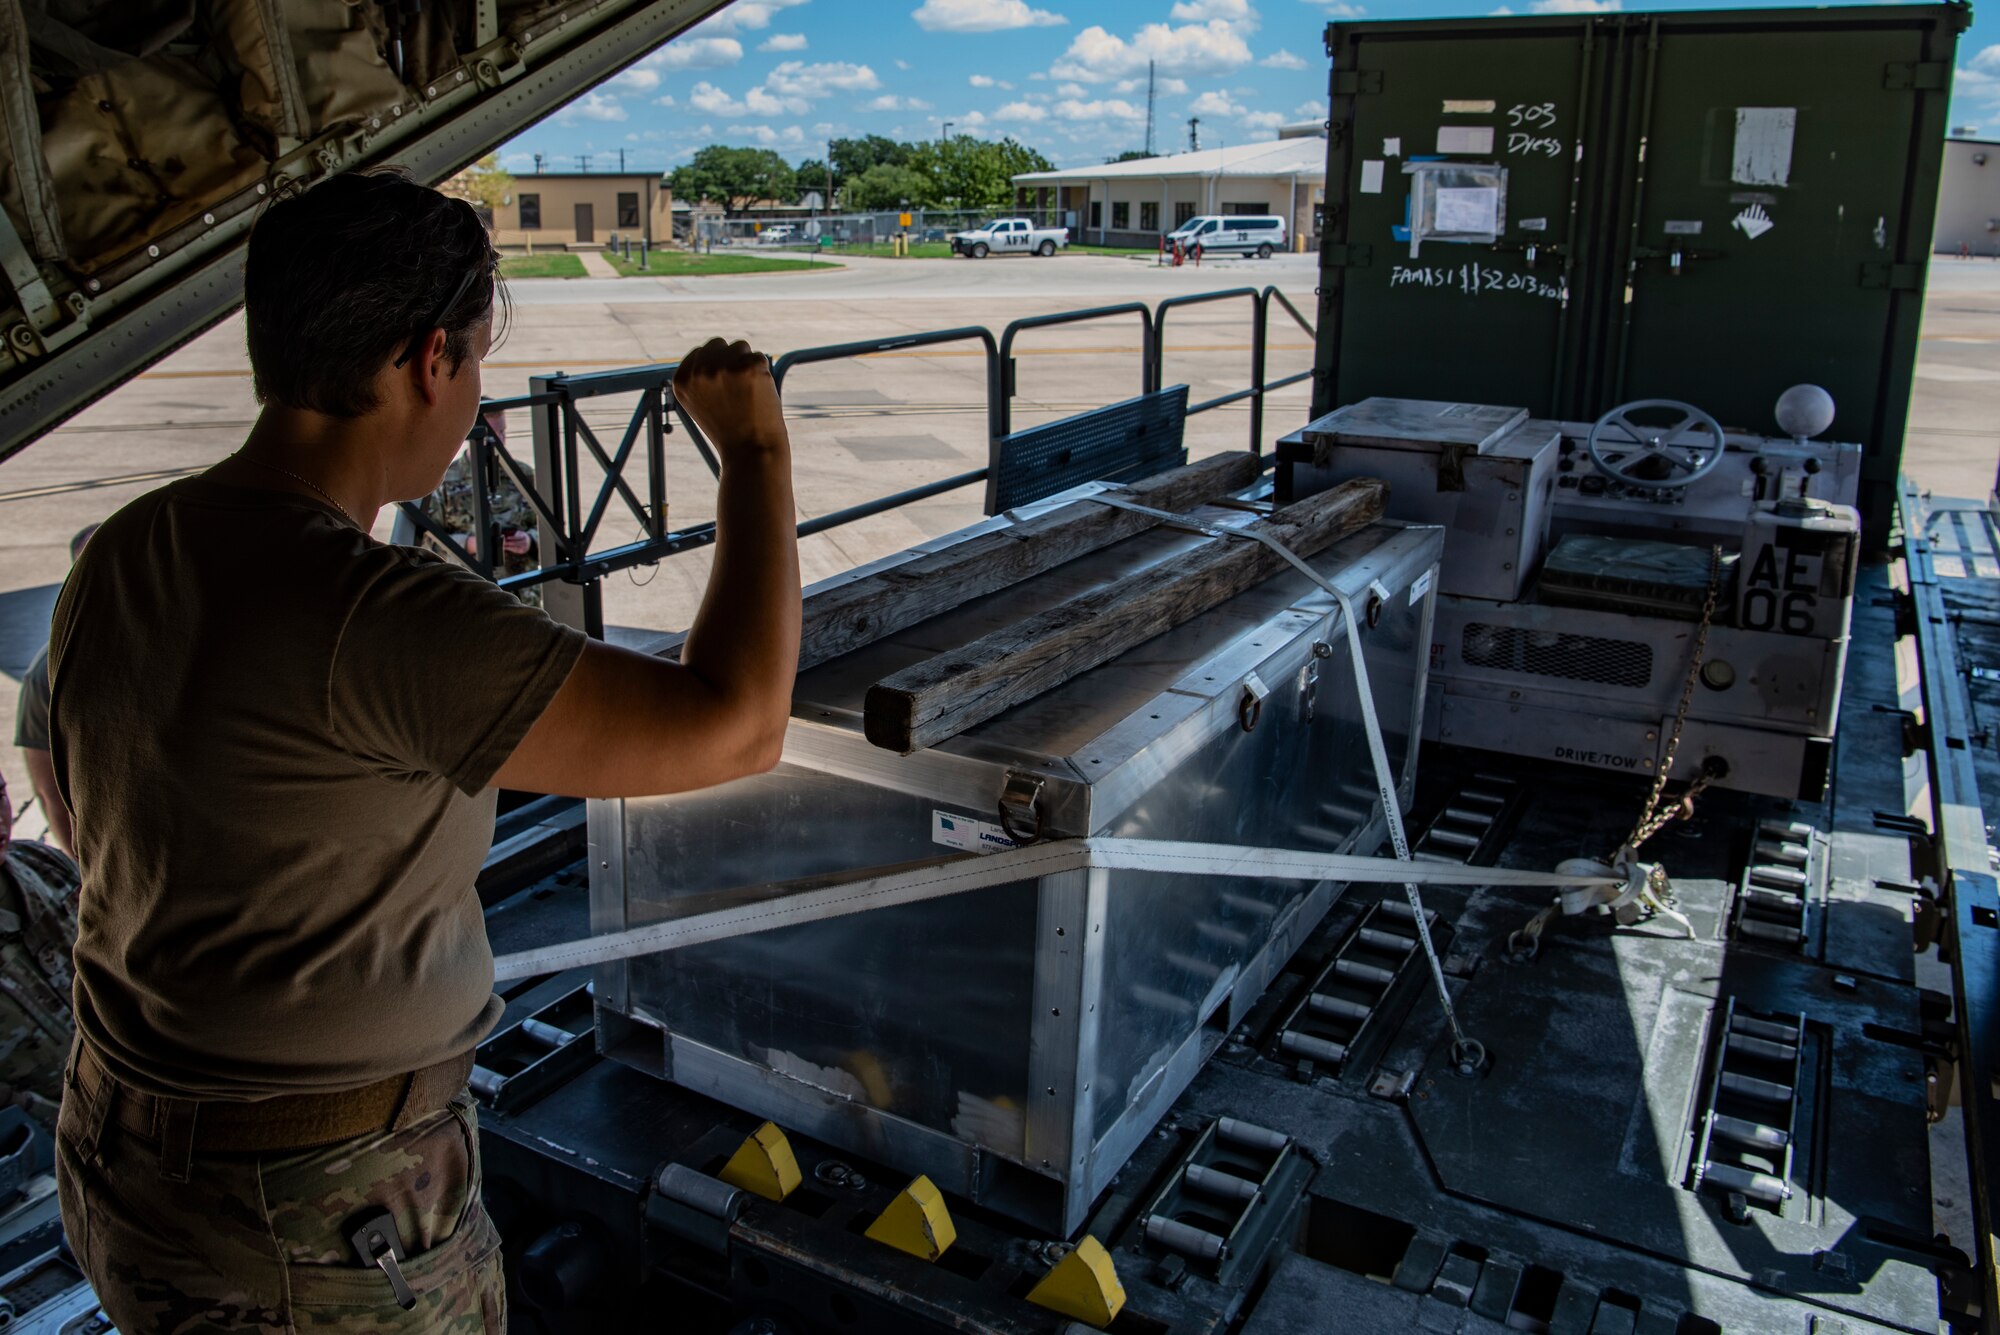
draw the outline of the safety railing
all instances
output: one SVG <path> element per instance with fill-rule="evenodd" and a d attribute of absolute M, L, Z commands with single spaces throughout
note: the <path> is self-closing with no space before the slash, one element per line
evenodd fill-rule
<path fill-rule="evenodd" d="M 715 542 L 714 521 L 671 529 L 666 492 L 666 439 L 682 429 L 708 469 L 719 476 L 721 464 L 712 447 L 674 399 L 671 382 L 678 363 L 661 363 L 587 374 L 535 377 L 529 394 L 482 402 L 480 417 L 468 437 L 473 472 L 471 534 L 464 542 L 421 502 L 399 502 L 398 541 L 428 534 L 465 565 L 513 592 L 559 581 L 583 591 L 582 625 L 595 636 L 603 632 L 598 584 L 605 576 Z M 1249 386 L 1189 406 L 1190 415 L 1250 400 L 1249 449 L 1261 453 L 1265 396 L 1311 376 L 1310 370 L 1267 382 L 1268 327 L 1274 302 L 1310 335 L 1313 327 L 1283 294 L 1268 286 L 1170 298 L 1153 307 L 1136 302 L 1016 319 L 997 337 L 984 326 L 969 326 L 796 350 L 775 359 L 772 374 L 781 394 L 788 374 L 800 366 L 964 341 L 981 342 L 984 351 L 988 464 L 801 522 L 797 532 L 803 538 L 987 480 L 995 470 L 995 454 L 1012 431 L 1016 341 L 1026 331 L 1136 315 L 1140 322 L 1139 393 L 1160 389 L 1167 317 L 1177 308 L 1230 300 L 1250 300 L 1254 311 Z M 493 484 L 504 479 L 533 509 L 543 547 L 536 568 L 502 574 L 503 527 L 494 511 Z M 584 415 L 584 405 L 627 393 L 638 396 L 613 448 Z M 491 423 L 525 410 L 533 423 L 534 461 L 523 461 Z M 619 505 L 640 525 L 640 538 L 598 548 L 607 521 Z M 644 460 L 644 482 L 632 478 L 637 459 Z M 585 468 L 595 471 L 594 492 L 586 485 Z"/>

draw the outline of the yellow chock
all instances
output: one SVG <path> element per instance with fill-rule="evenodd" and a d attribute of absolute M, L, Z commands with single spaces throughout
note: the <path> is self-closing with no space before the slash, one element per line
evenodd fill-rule
<path fill-rule="evenodd" d="M 867 1229 L 865 1236 L 926 1261 L 936 1261 L 956 1240 L 956 1231 L 941 1194 L 928 1177 L 920 1175 L 911 1182 Z"/>
<path fill-rule="evenodd" d="M 773 1123 L 768 1121 L 747 1137 L 719 1174 L 720 1181 L 772 1201 L 783 1201 L 803 1180 L 793 1149 L 783 1131 Z"/>
<path fill-rule="evenodd" d="M 1079 1244 L 1044 1276 L 1028 1294 L 1028 1301 L 1091 1326 L 1102 1328 L 1109 1326 L 1125 1305 L 1126 1294 L 1109 1253 L 1094 1237 L 1086 1234 Z"/>

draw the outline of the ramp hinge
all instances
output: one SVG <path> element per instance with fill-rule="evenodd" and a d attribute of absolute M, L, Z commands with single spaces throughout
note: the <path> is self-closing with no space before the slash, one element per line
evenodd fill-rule
<path fill-rule="evenodd" d="M 1922 267 L 1915 264 L 1868 262 L 1861 265 L 1860 284 L 1863 288 L 1877 288 L 1898 291 L 1919 291 L 1922 284 Z"/>
<path fill-rule="evenodd" d="M 1932 91 L 1942 90 L 1947 86 L 1948 70 L 1944 62 L 1892 62 L 1885 65 L 1883 88 L 1891 90 Z"/>
<path fill-rule="evenodd" d="M 1381 94 L 1384 82 L 1383 72 L 1379 70 L 1339 71 L 1333 76 L 1333 91 L 1336 96 L 1353 96 L 1363 94 Z"/>

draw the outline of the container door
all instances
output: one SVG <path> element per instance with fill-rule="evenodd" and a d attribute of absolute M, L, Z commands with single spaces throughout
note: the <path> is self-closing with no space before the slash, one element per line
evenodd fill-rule
<path fill-rule="evenodd" d="M 1941 152 L 1941 129 L 1922 122 L 1943 93 L 1924 90 L 1950 70 L 1925 49 L 1931 32 L 1918 24 L 1872 30 L 1756 15 L 1761 22 L 1664 24 L 1648 62 L 1639 57 L 1626 150 L 1635 164 L 1626 215 L 1629 285 L 1615 363 L 1592 409 L 1655 396 L 1693 401 L 1727 425 L 1776 435 L 1773 405 L 1784 388 L 1806 381 L 1828 388 L 1838 405 L 1830 439 L 1861 441 L 1875 454 L 1885 441 L 1899 443 L 1908 406 L 1910 366 L 1897 358 L 1911 352 L 1932 228 L 1936 166 L 1927 192 L 1917 187 L 1918 160 Z M 1876 471 L 1878 498 L 1863 509 L 1884 514 L 1896 455 Z M 1898 349 L 1898 327 L 1911 327 Z"/>
<path fill-rule="evenodd" d="M 1523 407 L 1550 416 L 1563 395 L 1561 370 L 1572 270 L 1589 233 L 1572 234 L 1593 49 L 1588 22 L 1543 19 L 1460 24 L 1336 25 L 1322 292 L 1316 414 L 1372 396 L 1457 400 Z M 1493 242 L 1413 241 L 1409 223 L 1415 174 L 1441 164 L 1486 165 L 1505 169 L 1504 195 L 1453 182 L 1450 205 L 1460 223 L 1491 219 Z"/>

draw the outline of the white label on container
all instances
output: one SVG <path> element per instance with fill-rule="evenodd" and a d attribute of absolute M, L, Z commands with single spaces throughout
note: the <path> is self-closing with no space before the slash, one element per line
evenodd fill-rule
<path fill-rule="evenodd" d="M 934 808 L 932 838 L 933 843 L 960 850 L 989 853 L 1011 850 L 1017 847 L 1016 841 L 1008 837 L 1000 825 Z"/>
<path fill-rule="evenodd" d="M 1497 109 L 1496 101 L 1489 99 L 1445 99 L 1443 103 L 1443 114 L 1493 114 Z"/>
<path fill-rule="evenodd" d="M 1695 236 L 1701 234 L 1703 229 L 1703 222 L 1699 220 L 1667 220 L 1664 225 L 1664 234 L 1671 235 Z"/>
<path fill-rule="evenodd" d="M 1783 186 L 1788 185 L 1797 115 L 1796 108 L 1739 107 L 1737 111 L 1731 175 L 1732 182 L 1747 185 Z"/>
<path fill-rule="evenodd" d="M 1436 567 L 1427 570 L 1411 585 L 1409 599 L 1411 605 L 1417 604 L 1432 587 Z"/>
<path fill-rule="evenodd" d="M 1434 217 L 1434 231 L 1443 234 L 1467 234 L 1490 235 L 1498 232 L 1498 190 L 1493 187 L 1470 187 L 1466 188 L 1441 188 L 1437 190 Z"/>
<path fill-rule="evenodd" d="M 1383 192 L 1385 165 L 1383 160 L 1363 160 L 1361 167 L 1359 192 L 1366 194 L 1379 194 Z"/>
<path fill-rule="evenodd" d="M 1548 219 L 1543 217 L 1520 220 L 1517 225 L 1520 230 L 1538 232 L 1546 231 L 1548 227 Z"/>
<path fill-rule="evenodd" d="M 1491 126 L 1442 126 L 1438 128 L 1436 152 L 1441 153 L 1488 154 L 1493 151 L 1495 132 Z"/>
<path fill-rule="evenodd" d="M 1401 155 L 1401 144 L 1400 137 L 1384 138 L 1383 153 L 1384 158 L 1395 158 Z"/>

